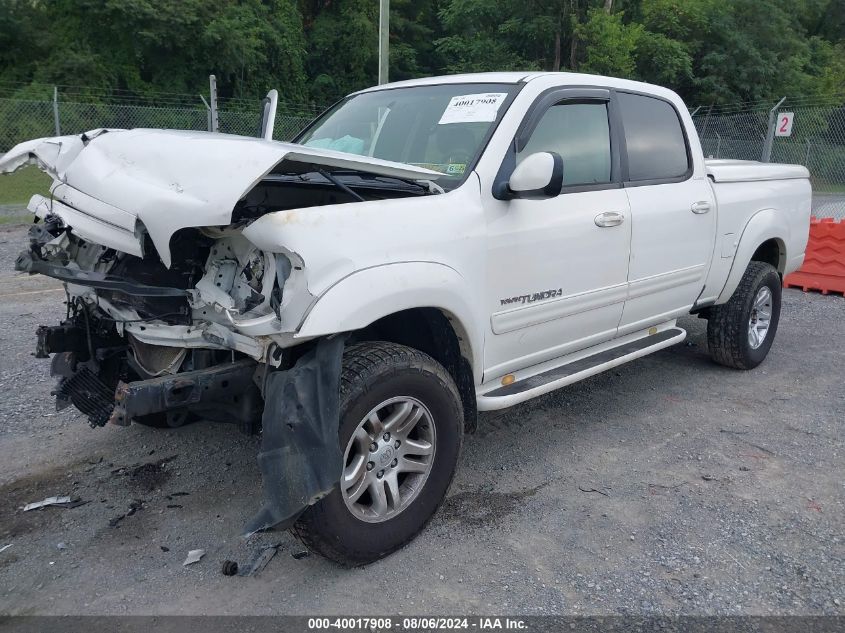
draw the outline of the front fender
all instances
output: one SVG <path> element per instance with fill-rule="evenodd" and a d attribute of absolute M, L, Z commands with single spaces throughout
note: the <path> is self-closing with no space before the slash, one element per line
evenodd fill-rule
<path fill-rule="evenodd" d="M 793 254 L 786 252 L 787 244 L 791 244 L 789 224 L 776 209 L 768 208 L 759 211 L 750 218 L 742 232 L 726 283 L 716 301 L 717 305 L 727 302 L 735 291 L 757 248 L 769 239 L 776 239 L 779 243 L 781 250 L 781 261 L 780 272 L 784 273 L 785 264 Z"/>
<path fill-rule="evenodd" d="M 419 261 L 380 265 L 355 272 L 335 283 L 322 294 L 307 312 L 294 338 L 312 338 L 336 333 L 361 329 L 383 317 L 408 309 L 425 307 L 441 309 L 452 319 L 458 321 L 455 328 L 470 346 L 474 371 L 482 366 L 481 351 L 483 347 L 479 335 L 480 330 L 470 299 L 470 288 L 466 281 L 455 269 L 443 264 Z"/>

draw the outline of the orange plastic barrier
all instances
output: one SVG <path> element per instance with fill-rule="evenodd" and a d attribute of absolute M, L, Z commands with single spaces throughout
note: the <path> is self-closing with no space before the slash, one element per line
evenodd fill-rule
<path fill-rule="evenodd" d="M 845 294 L 845 221 L 838 221 L 831 218 L 811 218 L 809 239 L 802 268 L 784 278 L 784 287 L 802 288 L 805 292 L 812 289 L 820 291 L 824 294 L 835 292 Z"/>

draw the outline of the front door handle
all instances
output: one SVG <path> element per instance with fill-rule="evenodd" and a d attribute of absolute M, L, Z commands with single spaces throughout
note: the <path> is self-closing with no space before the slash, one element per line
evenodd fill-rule
<path fill-rule="evenodd" d="M 694 203 L 691 207 L 691 211 L 696 214 L 704 214 L 710 211 L 711 207 L 710 203 L 706 201 L 700 201 Z"/>
<path fill-rule="evenodd" d="M 603 228 L 621 225 L 624 220 L 624 214 L 617 212 L 605 212 L 595 216 L 594 221 L 597 226 Z"/>

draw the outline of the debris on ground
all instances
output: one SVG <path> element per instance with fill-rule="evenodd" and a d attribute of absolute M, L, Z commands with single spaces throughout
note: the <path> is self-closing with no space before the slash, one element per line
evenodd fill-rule
<path fill-rule="evenodd" d="M 197 562 L 205 555 L 205 550 L 201 549 L 194 550 L 190 550 L 185 561 L 183 562 L 183 566 L 187 566 Z"/>
<path fill-rule="evenodd" d="M 161 545 L 159 546 L 162 552 L 169 552 L 171 548 Z"/>
<path fill-rule="evenodd" d="M 77 497 L 61 496 L 63 497 L 51 497 L 38 502 L 30 503 L 23 507 L 23 511 L 27 511 L 50 506 L 68 509 L 75 508 L 90 503 L 90 501 L 84 501 Z"/>
<path fill-rule="evenodd" d="M 585 487 L 578 484 L 578 488 L 581 492 L 590 493 L 596 493 L 600 494 L 604 496 L 609 496 L 609 492 L 610 488 L 608 487 L 604 487 L 600 489 L 592 487 Z"/>
<path fill-rule="evenodd" d="M 296 560 L 300 560 L 309 556 L 310 552 L 306 550 L 302 550 L 302 551 L 295 552 L 290 555 Z"/>
<path fill-rule="evenodd" d="M 129 509 L 126 513 L 119 515 L 109 520 L 109 527 L 116 527 L 121 521 L 127 517 L 134 515 L 136 511 L 143 508 L 144 500 L 140 499 L 133 499 L 130 503 Z"/>
<path fill-rule="evenodd" d="M 170 478 L 171 474 L 167 469 L 167 464 L 177 458 L 179 455 L 173 455 L 153 462 L 149 462 L 122 469 L 123 474 L 127 475 L 132 484 L 146 491 L 151 492 L 161 487 Z"/>
<path fill-rule="evenodd" d="M 701 477 L 704 481 L 714 481 L 718 479 L 715 476 L 707 474 L 706 474 Z"/>
<path fill-rule="evenodd" d="M 58 550 L 65 550 L 67 549 L 67 545 L 63 542 L 59 542 L 56 547 L 57 547 Z"/>
<path fill-rule="evenodd" d="M 233 576 L 237 575 L 238 571 L 238 564 L 236 561 L 224 560 L 222 567 L 222 571 L 223 575 L 228 576 Z"/>
<path fill-rule="evenodd" d="M 12 544 L 11 543 L 0 547 L 0 553 L 1 553 L 12 546 Z"/>
<path fill-rule="evenodd" d="M 250 565 L 239 570 L 237 576 L 254 576 L 261 572 L 275 555 L 280 547 L 281 543 L 279 543 L 263 547 L 254 558 Z"/>
<path fill-rule="evenodd" d="M 61 506 L 71 503 L 71 496 L 52 496 L 39 501 L 26 504 L 23 508 L 24 512 L 48 506 Z"/>

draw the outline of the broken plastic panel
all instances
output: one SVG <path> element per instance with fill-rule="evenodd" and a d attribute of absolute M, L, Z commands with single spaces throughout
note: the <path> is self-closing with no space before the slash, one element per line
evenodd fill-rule
<path fill-rule="evenodd" d="M 245 526 L 245 533 L 252 533 L 275 526 L 281 529 L 290 527 L 303 510 L 331 492 L 342 474 L 343 459 L 338 440 L 339 401 L 341 362 L 345 337 L 336 336 L 320 340 L 314 348 L 300 358 L 291 369 L 269 373 L 266 385 L 262 445 L 258 460 L 263 480 L 265 502 L 258 514 Z"/>

